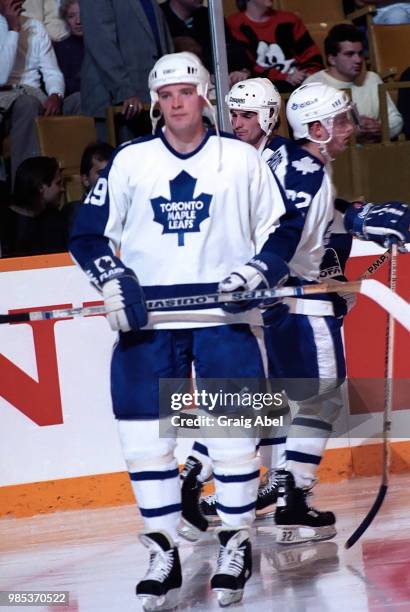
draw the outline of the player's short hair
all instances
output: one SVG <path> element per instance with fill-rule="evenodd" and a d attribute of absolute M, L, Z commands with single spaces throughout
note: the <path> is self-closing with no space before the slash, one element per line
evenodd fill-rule
<path fill-rule="evenodd" d="M 88 175 L 93 165 L 93 160 L 96 159 L 99 161 L 106 161 L 108 162 L 111 158 L 115 148 L 106 142 L 95 142 L 89 144 L 84 150 L 81 158 L 80 169 L 80 175 Z"/>
<path fill-rule="evenodd" d="M 363 46 L 365 42 L 365 38 L 361 31 L 353 25 L 342 23 L 343 24 L 338 24 L 332 27 L 324 41 L 324 47 L 326 59 L 329 55 L 336 56 L 340 50 L 340 43 L 348 41 L 349 42 L 360 42 Z"/>

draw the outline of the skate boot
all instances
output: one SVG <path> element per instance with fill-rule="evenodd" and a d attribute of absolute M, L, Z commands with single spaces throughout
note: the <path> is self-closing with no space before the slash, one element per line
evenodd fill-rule
<path fill-rule="evenodd" d="M 245 529 L 234 530 L 222 528 L 218 530 L 217 534 L 220 544 L 217 563 L 217 569 L 211 580 L 211 589 L 217 593 L 218 602 L 221 607 L 226 607 L 242 600 L 244 587 L 247 580 L 251 577 L 252 571 L 252 562 L 251 545 L 248 531 Z"/>
<path fill-rule="evenodd" d="M 180 475 L 182 482 L 181 492 L 182 510 L 181 523 L 178 529 L 178 533 L 184 538 L 192 542 L 198 541 L 206 531 L 208 527 L 208 522 L 201 512 L 199 500 L 202 488 L 202 484 L 198 477 L 199 473 L 201 472 L 202 466 L 201 462 L 193 456 L 188 456 L 183 470 Z"/>
<path fill-rule="evenodd" d="M 216 498 L 215 494 L 211 494 L 201 498 L 200 503 L 200 508 L 201 512 L 206 519 L 210 525 L 215 526 L 221 525 L 221 520 L 217 512 L 216 505 Z"/>
<path fill-rule="evenodd" d="M 276 476 L 276 470 L 268 470 L 263 481 L 259 487 L 256 503 L 256 522 L 262 522 L 269 519 L 273 519 L 274 515 L 274 506 L 276 505 L 278 494 L 278 480 Z"/>
<path fill-rule="evenodd" d="M 141 599 L 144 611 L 163 610 L 174 610 L 178 605 L 178 595 L 182 582 L 181 569 L 178 551 L 173 542 L 165 532 L 158 531 L 140 534 L 140 539 L 143 545 L 149 549 L 150 554 L 149 567 L 145 577 L 136 585 L 136 593 L 139 599 Z"/>
<path fill-rule="evenodd" d="M 312 493 L 308 490 L 297 488 L 292 474 L 284 470 L 277 470 L 278 486 L 278 495 L 277 506 L 275 514 L 275 521 L 277 528 L 277 534 L 276 541 L 281 544 L 293 544 L 311 541 L 325 540 L 334 537 L 336 533 L 335 524 L 335 515 L 329 511 L 323 512 L 309 506 L 307 502 L 307 497 Z"/>

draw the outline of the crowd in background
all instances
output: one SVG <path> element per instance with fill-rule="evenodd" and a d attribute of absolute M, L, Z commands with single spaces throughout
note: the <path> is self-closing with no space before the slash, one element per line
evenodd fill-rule
<path fill-rule="evenodd" d="M 63 182 L 57 160 L 41 155 L 35 120 L 39 116 L 84 114 L 95 118 L 97 142 L 86 148 L 81 165 L 81 178 L 85 194 L 98 176 L 98 170 L 108 162 L 112 149 L 107 143 L 106 108 L 121 105 L 119 143 L 152 131 L 148 113 L 143 107 L 149 103 L 148 74 L 157 59 L 167 53 L 186 50 L 197 54 L 212 74 L 213 68 L 208 10 L 201 0 L 166 0 L 162 5 L 153 0 L 0 0 L 0 145 L 3 149 L 3 163 L 0 169 L 0 257 L 65 251 L 72 217 L 79 202 L 65 202 Z M 339 88 L 349 88 L 360 115 L 359 142 L 368 143 L 381 141 L 381 126 L 377 87 L 382 82 L 379 75 L 365 69 L 366 37 L 362 30 L 346 23 L 335 26 L 326 38 L 324 58 L 300 17 L 293 13 L 272 9 L 272 0 L 237 0 L 238 11 L 225 20 L 225 31 L 230 85 L 252 76 L 267 76 L 282 93 L 290 92 L 304 82 L 321 81 Z M 396 139 L 402 132 L 410 138 L 410 90 L 402 89 L 396 106 L 388 96 L 388 119 L 391 139 Z M 373 1 L 378 10 L 373 20 L 380 23 L 410 23 L 410 2 Z M 346 12 L 370 4 L 367 0 L 343 0 Z M 403 74 L 403 79 L 410 79 L 410 69 Z"/>

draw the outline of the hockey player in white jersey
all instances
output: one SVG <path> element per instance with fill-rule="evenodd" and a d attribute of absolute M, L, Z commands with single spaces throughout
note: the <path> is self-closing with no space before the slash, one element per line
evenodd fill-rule
<path fill-rule="evenodd" d="M 231 289 L 239 278 L 242 287 L 251 289 L 281 284 L 287 277 L 288 267 L 270 244 L 285 206 L 277 181 L 253 148 L 230 137 L 220 136 L 203 128 L 202 112 L 206 104 L 209 75 L 196 56 L 186 52 L 162 56 L 151 71 L 149 81 L 152 103 L 151 116 L 157 104 L 166 124 L 151 137 L 139 138 L 118 149 L 77 216 L 70 243 L 71 253 L 103 295 L 109 324 L 120 333 L 112 356 L 111 375 L 112 400 L 124 457 L 146 530 L 140 539 L 150 552 L 150 566 L 144 579 L 136 587 L 145 609 L 168 609 L 175 604 L 182 579 L 177 544 L 177 527 L 182 506 L 174 437 L 159 436 L 159 378 L 188 378 L 194 362 L 198 386 L 206 386 L 207 378 L 264 378 L 264 365 L 259 343 L 249 324 L 261 320 L 255 303 L 240 303 L 233 315 L 219 307 L 147 314 L 145 298 L 180 296 Z M 223 607 L 241 599 L 245 583 L 251 574 L 251 546 L 247 527 L 253 523 L 260 464 L 252 437 L 229 440 L 221 436 L 206 440 L 214 471 L 219 514 L 223 527 L 218 534 L 219 550 L 217 569 L 210 583 Z"/>
<path fill-rule="evenodd" d="M 302 146 L 280 137 L 270 137 L 279 111 L 280 99 L 273 85 L 266 79 L 248 79 L 234 86 L 227 97 L 234 131 L 239 138 L 253 145 L 276 173 L 292 204 L 298 208 L 300 221 L 300 241 L 289 263 L 292 273 L 290 283 L 317 282 L 318 276 L 343 280 L 343 270 L 350 251 L 351 237 L 345 230 L 353 231 L 353 221 L 360 211 L 349 206 L 345 228 L 341 219 L 324 256 L 324 239 L 329 225 L 335 215 L 333 186 L 326 167 L 331 158 L 344 150 L 354 125 L 349 117 L 350 103 L 341 93 L 319 85 L 306 91 L 303 87 L 290 98 L 289 119 L 297 138 L 303 133 Z M 281 377 L 291 398 L 297 400 L 299 410 L 292 424 L 287 441 L 285 470 L 279 470 L 260 491 L 258 498 L 260 507 L 275 500 L 279 484 L 286 494 L 281 497 L 275 518 L 280 528 L 278 538 L 283 543 L 331 537 L 335 533 L 333 512 L 317 512 L 306 503 L 307 494 L 315 482 L 317 469 L 334 421 L 341 406 L 340 385 L 344 377 L 344 357 L 340 332 L 341 318 L 347 311 L 345 298 L 332 294 L 308 300 L 289 299 L 267 311 L 266 321 L 273 326 L 266 330 L 272 377 Z M 404 241 L 408 235 L 409 215 L 406 205 L 398 202 L 364 209 L 368 234 L 360 236 L 383 242 L 390 234 Z M 198 441 L 193 448 L 193 456 L 209 469 L 205 445 Z M 285 439 L 279 436 L 274 439 L 261 441 L 264 451 L 273 443 L 276 457 L 282 460 L 283 454 L 279 450 Z M 210 514 L 215 506 L 209 500 L 201 505 L 206 514 Z M 305 385 L 289 385 L 287 378 L 304 379 Z M 205 529 L 207 523 L 197 521 L 197 527 Z M 313 119 L 302 124 L 301 116 Z"/>

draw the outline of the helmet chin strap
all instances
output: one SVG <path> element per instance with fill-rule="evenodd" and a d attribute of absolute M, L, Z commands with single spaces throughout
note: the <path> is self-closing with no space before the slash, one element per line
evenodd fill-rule
<path fill-rule="evenodd" d="M 335 158 L 331 156 L 328 150 L 327 143 L 329 141 L 326 141 L 319 145 L 319 150 L 322 155 L 327 162 L 332 162 L 336 159 Z"/>
<path fill-rule="evenodd" d="M 327 130 L 329 135 L 327 139 L 323 140 L 318 140 L 314 138 L 309 134 L 309 140 L 314 143 L 319 145 L 319 150 L 322 155 L 327 162 L 331 162 L 335 160 L 330 154 L 327 146 L 333 138 L 333 117 L 331 117 L 326 125 L 322 121 L 320 122 Z"/>
<path fill-rule="evenodd" d="M 257 147 L 257 150 L 261 155 L 263 151 L 267 142 L 268 142 L 270 135 L 271 134 L 265 134 L 259 143 Z"/>
<path fill-rule="evenodd" d="M 214 106 L 212 104 L 206 95 L 202 96 L 204 100 L 210 111 L 213 121 L 216 133 L 218 144 L 218 159 L 217 172 L 219 173 L 222 169 L 222 141 L 219 128 L 215 110 Z"/>

